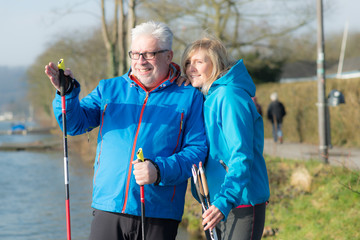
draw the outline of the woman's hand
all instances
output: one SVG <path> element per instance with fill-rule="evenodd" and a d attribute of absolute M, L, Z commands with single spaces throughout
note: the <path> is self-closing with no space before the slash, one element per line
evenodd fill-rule
<path fill-rule="evenodd" d="M 206 227 L 204 229 L 205 231 L 209 229 L 212 230 L 224 217 L 224 216 L 220 210 L 216 207 L 213 204 L 209 209 L 204 212 L 202 216 L 203 218 L 203 220 L 202 225 Z"/>
<path fill-rule="evenodd" d="M 180 86 L 185 82 L 184 86 L 189 86 L 187 85 L 191 84 L 190 80 L 183 76 L 180 76 L 176 81 L 177 85 Z"/>

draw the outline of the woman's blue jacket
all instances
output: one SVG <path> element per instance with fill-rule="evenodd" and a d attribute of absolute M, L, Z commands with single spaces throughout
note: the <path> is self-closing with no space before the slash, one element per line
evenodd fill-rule
<path fill-rule="evenodd" d="M 226 74 L 215 81 L 209 90 L 204 103 L 204 116 L 209 150 L 209 154 L 205 169 L 209 187 L 211 202 L 227 217 L 230 210 L 240 205 L 254 205 L 266 202 L 270 196 L 267 170 L 263 156 L 264 136 L 263 119 L 258 113 L 251 97 L 255 95 L 256 88 L 241 59 L 226 73 Z M 221 159 L 228 168 L 228 173 L 220 162 Z"/>
<path fill-rule="evenodd" d="M 161 181 L 159 185 L 150 184 L 145 186 L 145 213 L 147 217 L 181 220 L 183 212 L 187 180 L 191 175 L 192 164 L 204 161 L 207 153 L 206 140 L 202 113 L 203 103 L 203 95 L 192 87 L 178 86 L 174 81 L 179 75 L 179 66 L 171 64 L 169 78 L 164 81 L 151 91 L 146 91 L 138 81 L 130 79 L 129 73 L 122 76 L 100 81 L 97 87 L 79 102 L 80 85 L 76 82 L 77 87 L 70 93 L 66 95 L 66 106 L 67 134 L 72 135 L 78 135 L 91 131 L 94 127 L 99 127 L 96 155 L 94 165 L 93 192 L 92 207 L 100 210 L 141 216 L 140 187 L 136 182 L 133 174 L 132 161 L 137 160 L 136 153 L 139 148 L 143 149 L 144 157 L 152 160 L 159 166 Z M 61 98 L 57 93 L 53 103 L 54 113 L 59 124 L 62 128 L 62 119 Z"/>

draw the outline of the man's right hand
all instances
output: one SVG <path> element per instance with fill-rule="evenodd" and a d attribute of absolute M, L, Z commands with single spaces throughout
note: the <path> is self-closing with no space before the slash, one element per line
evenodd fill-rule
<path fill-rule="evenodd" d="M 52 62 L 49 63 L 49 64 L 45 66 L 45 73 L 49 78 L 54 87 L 59 91 L 60 91 L 60 85 L 59 74 L 59 70 L 56 64 Z M 64 74 L 65 76 L 69 76 L 70 78 L 74 79 L 74 77 L 72 72 L 68 67 L 66 70 L 65 68 Z M 66 83 L 65 86 L 68 86 L 68 83 Z M 67 88 L 68 87 L 64 88 L 67 89 Z M 64 78 L 67 79 L 69 78 Z"/>

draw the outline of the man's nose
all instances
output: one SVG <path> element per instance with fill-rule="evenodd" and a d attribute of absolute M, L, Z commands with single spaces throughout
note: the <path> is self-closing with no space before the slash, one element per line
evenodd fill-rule
<path fill-rule="evenodd" d="M 147 61 L 143 55 L 141 54 L 139 57 L 139 59 L 137 61 L 141 63 L 146 62 L 147 62 Z"/>

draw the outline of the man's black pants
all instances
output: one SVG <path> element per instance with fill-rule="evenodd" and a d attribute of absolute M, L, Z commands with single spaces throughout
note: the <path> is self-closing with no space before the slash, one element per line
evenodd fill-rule
<path fill-rule="evenodd" d="M 95 209 L 93 213 L 94 217 L 91 226 L 91 231 L 90 235 L 89 240 L 142 240 L 141 222 L 141 218 L 138 216 L 129 215 L 125 214 L 108 212 L 97 210 Z M 149 218 L 145 218 L 145 240 L 175 240 L 177 233 L 179 221 L 169 219 Z"/>

